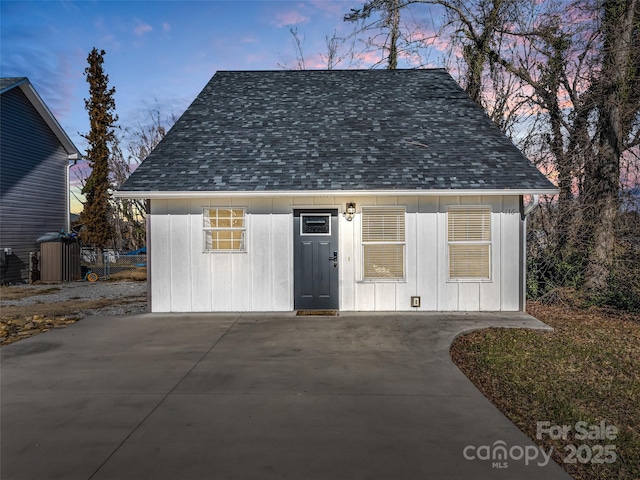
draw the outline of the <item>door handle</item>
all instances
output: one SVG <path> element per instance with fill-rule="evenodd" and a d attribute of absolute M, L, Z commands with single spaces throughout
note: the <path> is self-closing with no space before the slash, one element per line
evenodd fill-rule
<path fill-rule="evenodd" d="M 329 261 L 332 261 L 337 262 L 338 258 L 338 252 L 336 251 L 334 251 L 332 257 L 329 257 Z"/>

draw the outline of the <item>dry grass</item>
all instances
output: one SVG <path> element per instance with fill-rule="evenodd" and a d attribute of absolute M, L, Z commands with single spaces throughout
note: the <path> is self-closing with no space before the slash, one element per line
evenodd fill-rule
<path fill-rule="evenodd" d="M 127 270 L 115 273 L 109 275 L 109 281 L 147 281 L 147 271 L 146 267 L 136 267 L 135 269 Z"/>
<path fill-rule="evenodd" d="M 451 349 L 452 358 L 457 365 L 492 402 L 522 430 L 547 451 L 550 447 L 554 447 L 554 459 L 576 479 L 584 480 L 635 479 L 640 478 L 640 323 L 635 315 L 614 311 L 594 308 L 579 310 L 566 297 L 561 304 L 546 305 L 539 303 L 530 304 L 529 313 L 555 328 L 554 333 L 514 329 L 488 329 L 469 333 L 456 339 Z M 581 440 L 575 438 L 575 427 L 566 440 L 551 440 L 547 434 L 542 440 L 536 440 L 537 421 L 548 421 L 552 425 L 574 425 L 579 421 L 585 421 L 590 426 L 603 421 L 620 429 L 616 440 Z M 618 460 L 612 463 L 564 463 L 568 456 L 567 445 L 584 445 L 591 449 L 598 445 L 614 444 Z"/>

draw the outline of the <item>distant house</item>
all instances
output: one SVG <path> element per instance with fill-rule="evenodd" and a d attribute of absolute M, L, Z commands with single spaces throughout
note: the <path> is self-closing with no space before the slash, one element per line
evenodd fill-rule
<path fill-rule="evenodd" d="M 338 309 L 348 311 L 515 311 L 525 309 L 526 215 L 539 196 L 558 191 L 523 155 L 443 69 L 429 70 L 386 70 L 218 72 L 156 148 L 115 195 L 149 200 L 148 249 L 151 307 L 153 312 L 288 311 L 303 309 Z"/>
<path fill-rule="evenodd" d="M 29 274 L 29 253 L 38 250 L 36 239 L 45 233 L 69 228 L 69 188 L 68 173 L 69 161 L 79 159 L 79 152 L 52 114 L 27 78 L 0 78 L 0 252 L 3 261 L 0 267 L 1 281 L 6 282 L 27 281 Z"/>

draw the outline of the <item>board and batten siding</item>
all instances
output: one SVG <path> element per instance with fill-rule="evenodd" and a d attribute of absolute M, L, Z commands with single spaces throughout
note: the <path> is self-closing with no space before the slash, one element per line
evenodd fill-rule
<path fill-rule="evenodd" d="M 151 311 L 158 312 L 293 311 L 293 208 L 339 208 L 339 293 L 340 311 L 517 311 L 521 309 L 521 225 L 518 196 L 463 196 L 358 197 L 318 196 L 314 197 L 152 200 L 149 218 L 149 261 L 151 269 Z M 366 281 L 362 279 L 361 206 L 406 205 L 406 277 L 404 281 Z M 491 281 L 448 281 L 447 208 L 454 205 L 489 205 L 491 209 Z M 203 252 L 202 213 L 205 207 L 246 207 L 246 252 Z M 351 223 L 342 216 L 346 202 L 357 202 L 357 212 Z M 410 307 L 410 296 L 421 296 L 421 308 Z"/>
<path fill-rule="evenodd" d="M 45 233 L 67 228 L 68 216 L 67 175 L 68 155 L 58 139 L 36 110 L 20 88 L 13 88 L 0 95 L 0 142 L 1 146 L 0 185 L 0 248 L 11 248 L 13 253 L 9 258 L 9 268 L 2 281 L 11 282 L 28 280 L 29 253 L 39 249 L 36 239 Z"/>

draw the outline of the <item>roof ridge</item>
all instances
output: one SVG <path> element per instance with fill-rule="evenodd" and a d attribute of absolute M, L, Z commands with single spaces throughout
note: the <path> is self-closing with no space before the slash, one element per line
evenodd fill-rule
<path fill-rule="evenodd" d="M 415 68 L 393 69 L 315 69 L 303 69 L 289 70 L 277 69 L 255 70 L 217 70 L 216 73 L 257 73 L 255 74 L 264 73 L 269 73 L 298 74 L 308 72 L 324 72 L 328 73 L 335 72 L 387 72 L 391 73 L 396 72 L 415 72 L 419 71 L 424 72 L 429 72 L 440 71 L 448 73 L 445 67 L 434 67 L 432 68 Z"/>

